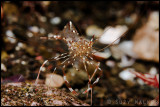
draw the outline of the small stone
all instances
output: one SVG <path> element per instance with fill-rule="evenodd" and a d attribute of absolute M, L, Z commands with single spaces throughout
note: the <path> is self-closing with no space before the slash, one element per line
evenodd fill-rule
<path fill-rule="evenodd" d="M 115 62 L 112 60 L 108 60 L 107 62 L 106 60 L 106 65 L 112 68 L 115 66 Z"/>
<path fill-rule="evenodd" d="M 155 67 L 151 67 L 151 69 L 149 71 L 150 74 L 154 76 L 157 74 L 157 69 Z"/>
<path fill-rule="evenodd" d="M 61 22 L 61 18 L 59 17 L 55 17 L 51 19 L 50 22 L 51 24 L 56 25 L 60 23 Z"/>
<path fill-rule="evenodd" d="M 43 72 L 47 69 L 45 67 L 41 67 L 41 71 Z"/>
<path fill-rule="evenodd" d="M 94 56 L 97 57 L 97 59 L 106 59 L 110 57 L 111 55 L 111 53 L 108 49 L 103 52 L 96 52 L 95 51 Z"/>
<path fill-rule="evenodd" d="M 40 19 L 41 22 L 46 22 L 47 20 L 48 19 L 44 16 L 41 16 Z"/>
<path fill-rule="evenodd" d="M 50 95 L 54 95 L 53 94 L 52 90 L 48 90 L 45 94 L 48 96 Z"/>
<path fill-rule="evenodd" d="M 52 102 L 56 105 L 60 105 L 59 106 L 63 104 L 63 102 L 59 100 L 55 100 Z"/>
<path fill-rule="evenodd" d="M 133 65 L 135 61 L 136 60 L 131 58 L 130 60 L 126 57 L 128 56 L 122 56 L 121 61 L 119 64 L 119 67 L 128 67 Z"/>
<path fill-rule="evenodd" d="M 112 55 L 116 60 L 120 60 L 121 58 L 124 54 L 119 48 L 118 46 L 111 46 L 110 48 Z"/>
<path fill-rule="evenodd" d="M 87 36 L 93 36 L 94 35 L 96 37 L 100 37 L 98 36 L 102 35 L 103 31 L 104 30 L 95 25 L 91 25 L 87 27 L 86 32 Z"/>
<path fill-rule="evenodd" d="M 14 54 L 10 54 L 10 58 L 14 58 L 16 56 Z"/>
<path fill-rule="evenodd" d="M 128 70 L 130 69 L 125 69 L 127 70 L 124 70 L 119 73 L 119 77 L 124 80 L 129 80 L 133 81 L 136 76 L 132 73 Z"/>
<path fill-rule="evenodd" d="M 137 81 L 138 84 L 143 85 L 145 84 L 143 80 L 138 78 Z"/>
<path fill-rule="evenodd" d="M 7 30 L 6 32 L 7 38 L 10 42 L 11 43 L 16 43 L 16 39 L 13 38 L 16 38 L 14 33 L 10 30 Z"/>
<path fill-rule="evenodd" d="M 125 33 L 128 29 L 128 27 L 124 25 L 118 25 L 115 27 L 106 27 L 102 35 L 100 36 L 99 41 L 100 43 L 105 44 L 111 44 L 114 40 L 115 42 L 114 43 L 114 44 L 118 44 L 120 40 L 121 39 L 119 39 L 118 38 Z M 115 41 L 117 38 L 118 40 L 116 41 Z"/>
<path fill-rule="evenodd" d="M 31 104 L 31 106 L 39 106 L 39 103 L 33 101 Z"/>
<path fill-rule="evenodd" d="M 29 29 L 31 32 L 38 33 L 39 32 L 39 28 L 36 26 L 33 26 L 29 27 Z"/>
<path fill-rule="evenodd" d="M 7 70 L 6 66 L 2 63 L 1 64 L 1 70 L 3 71 L 7 71 Z"/>
<path fill-rule="evenodd" d="M 130 17 L 125 17 L 125 21 L 127 24 L 131 24 L 135 23 L 137 18 L 137 14 L 134 13 L 129 16 Z"/>
<path fill-rule="evenodd" d="M 33 38 L 33 33 L 29 32 L 27 32 L 27 36 L 31 38 L 32 36 Z"/>
<path fill-rule="evenodd" d="M 45 84 L 50 87 L 61 87 L 63 85 L 64 81 L 63 77 L 61 75 L 50 73 L 51 74 L 47 74 L 46 77 Z"/>
<path fill-rule="evenodd" d="M 19 51 L 21 49 L 23 49 L 27 46 L 23 43 L 19 42 L 18 43 L 16 47 L 16 50 Z"/>
<path fill-rule="evenodd" d="M 39 30 L 41 34 L 45 34 L 46 32 L 44 28 L 40 28 L 40 30 Z"/>
<path fill-rule="evenodd" d="M 22 66 L 23 65 L 26 65 L 26 61 L 21 61 Z"/>
<path fill-rule="evenodd" d="M 124 41 L 118 45 L 118 47 L 124 54 L 129 56 L 133 58 L 138 58 L 138 55 L 133 51 L 133 47 L 134 43 L 133 41 Z"/>

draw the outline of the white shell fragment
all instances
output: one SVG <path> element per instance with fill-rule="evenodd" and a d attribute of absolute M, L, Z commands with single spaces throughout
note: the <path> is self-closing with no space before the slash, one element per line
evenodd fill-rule
<path fill-rule="evenodd" d="M 118 25 L 115 27 L 110 27 L 110 26 L 105 28 L 104 32 L 103 33 L 101 37 L 100 35 L 99 41 L 100 43 L 105 44 L 110 44 L 114 41 L 115 41 L 114 44 L 118 44 L 120 40 L 120 39 L 116 41 L 115 40 L 125 33 L 128 29 L 128 27 L 124 25 Z"/>
<path fill-rule="evenodd" d="M 133 81 L 136 76 L 132 73 L 128 70 L 130 69 L 126 69 L 124 70 L 119 73 L 119 77 L 124 80 L 129 80 Z"/>

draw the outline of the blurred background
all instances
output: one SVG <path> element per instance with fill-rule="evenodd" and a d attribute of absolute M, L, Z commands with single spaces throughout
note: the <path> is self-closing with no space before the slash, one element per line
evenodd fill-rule
<path fill-rule="evenodd" d="M 159 75 L 159 1 L 145 1 L 123 2 L 115 2 L 117 1 L 109 2 L 94 2 L 74 1 L 70 2 L 58 1 L 27 1 L 19 2 L 3 1 L 1 4 L 1 74 L 1 85 L 10 82 L 34 82 L 37 76 L 40 67 L 45 60 L 65 52 L 68 51 L 66 44 L 60 40 L 41 40 L 39 37 L 53 35 L 59 33 L 68 22 L 72 21 L 80 35 L 90 40 L 93 35 L 99 40 L 93 46 L 97 48 L 101 49 L 125 33 L 123 37 L 115 42 L 115 45 L 111 46 L 103 51 L 98 53 L 94 56 L 95 60 L 100 61 L 103 74 L 98 84 L 93 88 L 93 105 L 148 105 L 150 103 L 140 103 L 141 100 L 145 101 L 155 99 L 158 95 L 159 91 L 158 88 L 153 87 L 146 84 L 141 79 L 137 78 L 125 68 L 132 68 L 141 74 L 148 73 L 153 76 Z M 60 68 L 54 75 L 56 79 L 52 80 L 51 77 L 54 67 L 60 63 L 60 61 L 47 63 L 43 69 L 41 74 L 39 83 L 48 85 L 52 87 L 63 88 L 70 92 L 65 85 L 62 76 L 63 75 Z M 81 92 L 86 88 L 88 79 L 81 64 L 77 66 L 83 71 L 78 72 L 71 66 L 67 67 L 66 73 L 67 77 L 73 88 Z M 85 95 L 79 95 L 78 98 L 88 103 L 90 102 L 90 96 L 87 100 Z M 95 71 L 92 67 L 88 66 L 89 73 Z M 125 101 L 130 101 L 129 104 L 125 103 Z M 52 85 L 48 83 L 53 81 Z M 139 102 L 135 104 L 135 100 Z M 55 85 L 54 82 L 58 82 Z"/>

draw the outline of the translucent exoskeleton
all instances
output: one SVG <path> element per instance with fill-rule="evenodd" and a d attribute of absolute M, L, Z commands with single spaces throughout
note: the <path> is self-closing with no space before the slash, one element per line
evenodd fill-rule
<path fill-rule="evenodd" d="M 93 52 L 93 45 L 95 41 L 94 39 L 94 35 L 90 41 L 82 37 L 79 37 L 79 34 L 75 28 L 71 21 L 70 21 L 58 35 L 56 35 L 45 37 L 41 37 L 41 39 L 58 40 L 62 40 L 67 44 L 69 52 L 64 53 L 56 57 L 54 57 L 48 60 L 45 60 L 41 67 L 40 68 L 35 84 L 39 83 L 38 82 L 39 76 L 41 71 L 44 66 L 48 61 L 64 59 L 63 63 L 62 61 L 61 63 L 63 72 L 63 77 L 68 88 L 73 94 L 77 95 L 80 94 L 76 92 L 71 86 L 66 77 L 65 70 L 67 66 L 68 65 L 72 65 L 78 72 L 79 70 L 75 65 L 75 63 L 83 63 L 83 65 L 87 74 L 88 74 L 88 80 L 89 78 L 88 84 L 88 88 L 82 93 L 85 94 L 87 93 L 87 97 L 88 96 L 88 92 L 91 91 L 91 105 L 92 103 L 92 89 L 98 82 L 102 74 L 102 70 L 100 67 L 100 62 L 94 63 L 92 62 L 94 61 L 93 56 L 95 52 Z M 95 69 L 92 75 L 89 74 L 87 69 L 87 65 L 91 65 L 91 66 L 95 67 Z M 96 80 L 91 84 L 91 82 L 96 73 L 98 73 L 99 74 Z M 53 72 L 56 71 L 56 67 L 55 67 Z M 105 47 L 106 48 L 111 45 L 111 44 Z M 117 40 L 119 39 L 118 37 Z M 102 50 L 104 49 L 99 49 Z"/>

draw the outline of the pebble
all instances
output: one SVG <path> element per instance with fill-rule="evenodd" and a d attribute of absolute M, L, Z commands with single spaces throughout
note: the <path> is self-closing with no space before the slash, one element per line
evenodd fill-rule
<path fill-rule="evenodd" d="M 149 71 L 149 75 L 150 74 L 155 76 L 157 73 L 157 69 L 155 67 L 151 67 Z"/>
<path fill-rule="evenodd" d="M 139 78 L 138 77 L 137 82 L 138 84 L 143 85 L 145 84 L 143 80 Z"/>
<path fill-rule="evenodd" d="M 48 34 L 48 38 L 50 38 L 54 37 L 54 34 L 50 33 Z"/>
<path fill-rule="evenodd" d="M 43 72 L 47 69 L 45 67 L 41 67 L 41 71 Z"/>
<path fill-rule="evenodd" d="M 131 58 L 130 60 L 126 57 L 128 56 L 123 55 L 125 56 L 122 56 L 121 61 L 119 64 L 119 67 L 128 67 L 133 65 L 135 61 L 135 59 Z"/>
<path fill-rule="evenodd" d="M 113 57 L 117 60 L 121 60 L 121 58 L 124 54 L 119 48 L 118 46 L 114 45 L 115 46 L 111 46 L 110 49 Z"/>
<path fill-rule="evenodd" d="M 15 50 L 16 48 L 16 51 L 18 51 L 20 50 L 20 48 L 16 46 Z"/>
<path fill-rule="evenodd" d="M 32 36 L 33 38 L 33 33 L 29 32 L 27 32 L 27 36 L 31 38 Z"/>
<path fill-rule="evenodd" d="M 18 52 L 21 48 L 22 49 L 26 47 L 24 43 L 18 42 L 17 47 L 16 45 L 16 49 Z"/>
<path fill-rule="evenodd" d="M 2 63 L 1 64 L 1 70 L 6 71 L 7 71 L 7 70 L 6 66 Z"/>
<path fill-rule="evenodd" d="M 59 17 L 53 17 L 52 19 L 51 17 L 50 23 L 54 25 L 60 24 L 61 22 L 61 18 Z"/>
<path fill-rule="evenodd" d="M 26 61 L 21 61 L 22 66 L 23 65 L 26 65 Z"/>
<path fill-rule="evenodd" d="M 108 60 L 107 62 L 106 60 L 106 65 L 112 68 L 115 66 L 115 62 L 112 60 Z"/>
<path fill-rule="evenodd" d="M 93 36 L 94 35 L 96 37 L 100 37 L 98 36 L 102 35 L 103 31 L 103 29 L 95 25 L 91 25 L 87 27 L 86 31 L 86 35 L 89 36 Z"/>
<path fill-rule="evenodd" d="M 124 54 L 129 56 L 133 58 L 138 58 L 138 55 L 133 51 L 133 47 L 134 43 L 133 41 L 124 41 L 118 45 L 118 47 Z"/>
<path fill-rule="evenodd" d="M 46 77 L 45 84 L 50 87 L 55 87 L 53 88 L 61 87 L 63 85 L 64 81 L 63 77 L 61 75 L 50 73 L 51 74 L 47 74 Z"/>
<path fill-rule="evenodd" d="M 45 34 L 46 32 L 44 28 L 40 28 L 40 30 L 39 30 L 41 34 Z"/>
<path fill-rule="evenodd" d="M 10 30 L 7 30 L 6 32 L 7 38 L 10 42 L 11 43 L 16 43 L 16 39 L 13 38 L 16 38 L 14 33 Z M 8 36 L 9 36 L 9 37 L 8 38 Z"/>
<path fill-rule="evenodd" d="M 64 103 L 62 101 L 58 100 L 53 100 L 53 103 L 56 105 L 62 105 Z"/>
<path fill-rule="evenodd" d="M 10 58 L 14 58 L 16 56 L 14 54 L 10 54 Z"/>
<path fill-rule="evenodd" d="M 95 56 L 101 58 L 106 59 L 110 57 L 111 55 L 111 53 L 108 49 L 103 52 L 98 52 L 94 53 Z"/>
<path fill-rule="evenodd" d="M 31 103 L 31 106 L 39 106 L 40 104 L 34 101 Z"/>
<path fill-rule="evenodd" d="M 48 19 L 44 16 L 41 16 L 40 19 L 41 22 L 46 22 L 47 20 Z"/>
<path fill-rule="evenodd" d="M 21 60 L 17 59 L 13 61 L 16 63 L 20 63 L 20 61 Z"/>
<path fill-rule="evenodd" d="M 118 44 L 120 41 L 120 39 L 119 39 L 118 38 L 125 33 L 128 29 L 129 28 L 125 25 L 117 25 L 116 27 L 112 27 L 110 26 L 105 28 L 103 34 L 100 36 L 99 41 L 100 43 L 105 44 L 111 44 L 114 40 L 115 42 L 114 43 L 114 44 Z M 117 39 L 119 40 L 115 41 L 116 39 Z"/>
<path fill-rule="evenodd" d="M 126 69 L 124 70 L 119 73 L 119 77 L 124 80 L 128 80 L 133 81 L 136 76 L 132 73 L 128 70 L 130 69 Z"/>
<path fill-rule="evenodd" d="M 52 90 L 48 90 L 48 91 L 44 93 L 48 96 L 53 94 Z M 55 91 L 55 93 L 56 93 L 56 92 Z"/>
<path fill-rule="evenodd" d="M 134 13 L 132 14 L 128 17 L 125 17 L 125 23 L 130 24 L 131 24 L 135 23 L 137 18 L 137 14 Z"/>
<path fill-rule="evenodd" d="M 39 28 L 36 26 L 30 26 L 29 29 L 31 32 L 38 33 L 39 32 Z"/>

